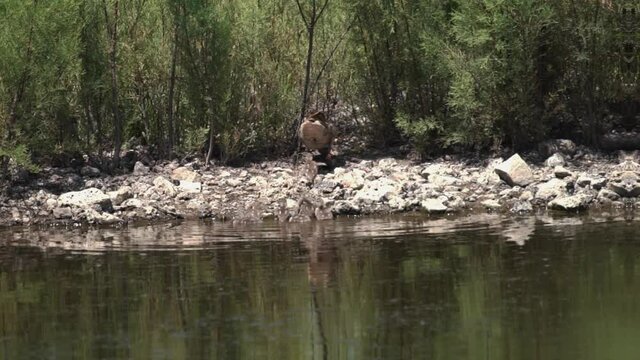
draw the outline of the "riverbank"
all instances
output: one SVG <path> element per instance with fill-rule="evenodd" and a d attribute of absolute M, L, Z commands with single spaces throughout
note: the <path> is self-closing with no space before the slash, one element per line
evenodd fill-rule
<path fill-rule="evenodd" d="M 486 212 L 523 214 L 550 211 L 580 212 L 596 209 L 606 210 L 636 207 L 636 186 L 640 189 L 636 173 L 629 169 L 638 164 L 628 158 L 621 163 L 615 154 L 597 153 L 565 141 L 555 141 L 541 151 L 509 159 L 495 158 L 480 160 L 447 156 L 424 162 L 387 157 L 372 160 L 346 157 L 339 157 L 335 168 L 318 167 L 307 157 L 295 164 L 289 161 L 270 161 L 239 168 L 219 166 L 205 168 L 199 160 L 148 164 L 137 161 L 131 173 L 110 176 L 87 164 L 73 168 L 45 168 L 38 174 L 15 181 L 6 192 L 0 206 L 0 222 L 1 226 L 52 224 L 68 225 L 85 223 L 115 225 L 141 221 L 155 221 L 179 218 L 208 218 L 221 221 L 256 222 L 272 218 L 285 222 L 298 222 L 330 219 L 336 216 L 416 212 L 423 212 L 434 215 Z"/>

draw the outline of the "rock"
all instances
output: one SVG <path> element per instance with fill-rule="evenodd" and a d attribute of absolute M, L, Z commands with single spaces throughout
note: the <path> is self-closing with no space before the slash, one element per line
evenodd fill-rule
<path fill-rule="evenodd" d="M 149 173 L 150 171 L 149 167 L 145 166 L 142 162 L 138 161 L 134 164 L 133 173 L 135 175 L 145 175 Z"/>
<path fill-rule="evenodd" d="M 174 197 L 177 193 L 177 189 L 175 185 L 170 181 L 162 176 L 157 176 L 153 181 L 154 186 L 155 188 L 159 193 L 170 197 Z"/>
<path fill-rule="evenodd" d="M 134 209 L 141 208 L 144 206 L 143 202 L 139 199 L 135 198 L 131 198 L 126 200 L 120 204 L 120 209 L 123 210 L 130 210 Z"/>
<path fill-rule="evenodd" d="M 552 167 L 561 166 L 565 165 L 566 161 L 562 155 L 558 153 L 555 153 L 545 161 L 545 165 L 548 167 Z"/>
<path fill-rule="evenodd" d="M 94 167 L 89 166 L 85 166 L 81 168 L 81 174 L 82 176 L 91 177 L 99 177 L 101 174 L 100 170 Z"/>
<path fill-rule="evenodd" d="M 443 213 L 447 211 L 447 206 L 445 206 L 441 200 L 437 199 L 427 199 L 423 201 L 420 203 L 422 209 L 430 213 Z"/>
<path fill-rule="evenodd" d="M 612 201 L 616 201 L 620 199 L 620 194 L 619 196 L 616 192 L 606 189 L 601 189 L 598 194 L 597 197 L 599 201 L 605 200 Z"/>
<path fill-rule="evenodd" d="M 333 219 L 333 214 L 331 208 L 327 207 L 316 207 L 314 213 L 315 218 L 318 220 L 329 220 Z"/>
<path fill-rule="evenodd" d="M 530 168 L 522 158 L 517 154 L 515 154 L 507 160 L 496 167 L 495 170 L 496 174 L 504 181 L 511 186 L 520 186 L 524 187 L 533 182 L 533 174 Z"/>
<path fill-rule="evenodd" d="M 498 210 L 502 208 L 502 205 L 496 200 L 490 199 L 482 202 L 481 205 L 490 210 Z"/>
<path fill-rule="evenodd" d="M 603 188 L 607 185 L 608 181 L 606 178 L 602 177 L 596 177 L 598 178 L 593 178 L 591 181 L 591 187 L 596 190 L 599 190 Z"/>
<path fill-rule="evenodd" d="M 354 201 L 365 202 L 371 202 L 375 203 L 387 200 L 393 195 L 397 195 L 400 190 L 399 184 L 387 178 L 381 178 L 376 180 L 366 183 L 362 189 L 358 191 L 354 197 Z"/>
<path fill-rule="evenodd" d="M 336 174 L 334 180 L 337 182 L 344 188 L 356 190 L 361 190 L 365 183 L 365 172 L 359 169 L 353 169 L 344 173 Z"/>
<path fill-rule="evenodd" d="M 555 199 L 548 204 L 549 208 L 556 210 L 569 211 L 576 211 L 583 210 L 587 209 L 589 205 L 593 199 L 593 196 L 586 194 L 578 194 L 570 196 Z"/>
<path fill-rule="evenodd" d="M 549 140 L 542 143 L 538 145 L 538 151 L 544 156 L 549 156 L 555 153 L 559 153 L 563 155 L 572 156 L 576 153 L 577 148 L 574 142 L 570 140 L 566 139 L 557 139 L 553 140 Z"/>
<path fill-rule="evenodd" d="M 616 172 L 612 174 L 612 177 L 608 184 L 610 189 L 615 192 L 622 197 L 626 197 L 628 198 L 640 196 L 640 177 L 636 172 L 630 171 L 624 171 L 620 172 Z"/>
<path fill-rule="evenodd" d="M 567 191 L 567 183 L 562 180 L 554 178 L 545 183 L 538 185 L 538 190 L 535 195 L 535 198 L 544 200 L 548 201 L 561 196 L 566 195 Z"/>
<path fill-rule="evenodd" d="M 577 178 L 576 183 L 579 187 L 586 187 L 590 185 L 591 185 L 592 179 L 592 178 L 585 174 L 582 174 Z"/>
<path fill-rule="evenodd" d="M 198 193 L 202 192 L 202 183 L 198 182 L 182 181 L 181 180 L 178 186 L 178 191 L 184 192 L 187 193 Z"/>
<path fill-rule="evenodd" d="M 511 212 L 518 213 L 528 213 L 533 211 L 533 207 L 530 201 L 518 201 L 511 207 Z"/>
<path fill-rule="evenodd" d="M 107 192 L 110 198 L 113 205 L 119 205 L 126 200 L 127 200 L 133 197 L 133 192 L 131 187 L 127 186 L 124 186 L 119 189 L 116 191 Z"/>
<path fill-rule="evenodd" d="M 434 174 L 429 176 L 429 182 L 435 186 L 441 188 L 448 186 L 456 185 L 460 183 L 459 179 L 456 178 L 451 176 Z"/>
<path fill-rule="evenodd" d="M 325 180 L 327 179 L 320 181 L 320 183 L 316 185 L 316 188 L 322 192 L 327 194 L 333 192 L 334 190 L 338 185 L 339 184 L 335 181 L 331 180 Z"/>
<path fill-rule="evenodd" d="M 362 211 L 359 206 L 350 201 L 342 200 L 340 201 L 336 201 L 331 210 L 333 214 L 338 215 L 359 215 Z"/>
<path fill-rule="evenodd" d="M 524 191 L 519 197 L 519 200 L 524 201 L 530 201 L 534 198 L 534 194 L 530 191 L 526 190 L 528 191 Z"/>
<path fill-rule="evenodd" d="M 53 209 L 53 216 L 54 218 L 59 220 L 66 219 L 71 219 L 73 216 L 73 214 L 70 207 L 59 207 Z"/>
<path fill-rule="evenodd" d="M 95 188 L 89 188 L 81 191 L 63 193 L 58 199 L 59 204 L 63 206 L 69 206 L 86 207 L 99 206 L 104 211 L 112 211 L 112 206 L 111 197 L 100 190 Z"/>
<path fill-rule="evenodd" d="M 98 224 L 109 225 L 118 223 L 122 223 L 123 221 L 122 219 L 112 214 L 103 212 L 99 212 L 93 209 L 86 209 L 85 214 L 86 219 L 89 223 Z"/>
<path fill-rule="evenodd" d="M 559 166 L 555 166 L 554 170 L 554 174 L 557 178 L 562 179 L 572 176 L 572 172 L 568 170 L 562 166 L 558 165 Z"/>
<path fill-rule="evenodd" d="M 178 167 L 172 171 L 171 178 L 172 180 L 192 182 L 201 182 L 201 176 L 194 171 L 188 168 L 184 167 Z"/>

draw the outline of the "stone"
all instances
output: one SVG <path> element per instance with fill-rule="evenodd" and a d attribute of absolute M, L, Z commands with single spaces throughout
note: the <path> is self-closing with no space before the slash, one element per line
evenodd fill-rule
<path fill-rule="evenodd" d="M 554 170 L 554 174 L 557 178 L 562 179 L 572 176 L 572 172 L 568 170 L 562 166 L 558 165 L 559 166 L 555 166 Z"/>
<path fill-rule="evenodd" d="M 607 186 L 608 181 L 609 180 L 603 177 L 596 177 L 591 180 L 591 187 L 596 190 L 599 190 Z"/>
<path fill-rule="evenodd" d="M 82 176 L 91 177 L 99 177 L 101 174 L 100 170 L 94 167 L 89 166 L 85 166 L 81 168 L 81 174 Z"/>
<path fill-rule="evenodd" d="M 365 172 L 359 169 L 353 169 L 344 173 L 336 174 L 334 179 L 344 188 L 356 190 L 361 190 L 365 183 Z"/>
<path fill-rule="evenodd" d="M 546 167 L 552 167 L 561 166 L 565 165 L 566 161 L 562 155 L 558 153 L 554 153 L 553 155 L 548 158 L 545 162 Z"/>
<path fill-rule="evenodd" d="M 487 209 L 492 210 L 498 210 L 502 208 L 502 206 L 497 200 L 491 199 L 489 199 L 484 201 L 480 204 L 483 206 Z"/>
<path fill-rule="evenodd" d="M 67 206 L 88 207 L 99 206 L 104 211 L 111 211 L 112 207 L 111 197 L 99 189 L 93 188 L 89 188 L 81 191 L 70 192 L 62 194 L 58 199 L 59 204 L 62 206 Z"/>
<path fill-rule="evenodd" d="M 559 153 L 563 155 L 571 156 L 575 154 L 577 150 L 577 146 L 573 141 L 566 139 L 556 139 L 545 141 L 539 144 L 538 151 L 544 156 L 549 156 L 555 153 Z"/>
<path fill-rule="evenodd" d="M 126 200 L 120 204 L 120 209 L 123 210 L 131 210 L 139 208 L 141 208 L 144 206 L 143 202 L 139 199 L 135 198 L 131 198 Z"/>
<path fill-rule="evenodd" d="M 393 195 L 397 195 L 400 190 L 399 184 L 387 178 L 382 178 L 368 182 L 364 185 L 362 189 L 357 192 L 354 197 L 354 201 L 365 202 L 371 202 L 375 203 L 387 200 Z"/>
<path fill-rule="evenodd" d="M 538 185 L 538 189 L 535 195 L 535 198 L 544 200 L 548 201 L 561 196 L 566 195 L 567 191 L 567 184 L 565 181 L 555 178 L 545 183 Z"/>
<path fill-rule="evenodd" d="M 133 197 L 133 192 L 131 187 L 127 186 L 122 186 L 121 188 L 116 191 L 107 192 L 110 198 L 113 205 L 119 205 L 126 200 L 127 200 Z"/>
<path fill-rule="evenodd" d="M 533 207 L 530 201 L 517 201 L 511 208 L 511 212 L 518 213 L 528 213 L 533 211 Z"/>
<path fill-rule="evenodd" d="M 577 178 L 576 183 L 579 187 L 586 187 L 590 185 L 591 185 L 592 179 L 592 178 L 585 174 L 582 174 Z"/>
<path fill-rule="evenodd" d="M 449 186 L 456 185 L 460 183 L 460 181 L 456 178 L 452 176 L 444 175 L 440 175 L 434 174 L 429 176 L 429 182 L 435 186 L 442 188 Z"/>
<path fill-rule="evenodd" d="M 631 171 L 613 172 L 611 179 L 608 183 L 609 188 L 616 193 L 622 197 L 626 197 L 628 198 L 640 196 L 640 176 L 635 172 Z"/>
<path fill-rule="evenodd" d="M 170 181 L 162 176 L 157 176 L 153 181 L 154 186 L 155 188 L 159 193 L 170 197 L 174 197 L 177 193 L 177 189 L 175 185 Z"/>
<path fill-rule="evenodd" d="M 430 213 L 443 213 L 447 211 L 447 206 L 443 204 L 442 200 L 436 199 L 426 199 L 421 202 L 421 208 L 426 211 Z"/>
<path fill-rule="evenodd" d="M 517 154 L 515 154 L 507 160 L 496 167 L 495 171 L 498 176 L 510 186 L 518 186 L 525 187 L 534 181 L 532 170 L 522 158 Z"/>
<path fill-rule="evenodd" d="M 589 205 L 593 199 L 593 196 L 586 194 L 578 194 L 570 196 L 563 197 L 552 200 L 548 205 L 548 207 L 555 210 L 570 211 L 576 211 L 583 210 L 587 209 Z"/>
<path fill-rule="evenodd" d="M 71 208 L 67 207 L 59 207 L 53 209 L 53 216 L 54 218 L 59 220 L 66 219 L 71 219 L 73 215 Z"/>
<path fill-rule="evenodd" d="M 150 171 L 149 167 L 145 166 L 142 162 L 138 161 L 134 164 L 133 173 L 135 175 L 145 175 L 149 173 Z"/>
<path fill-rule="evenodd" d="M 327 194 L 333 192 L 334 190 L 338 185 L 337 181 L 324 179 L 319 183 L 315 186 L 315 187 L 323 193 Z"/>
<path fill-rule="evenodd" d="M 182 192 L 189 193 L 198 193 L 202 192 L 202 183 L 198 182 L 182 181 L 180 181 L 179 186 L 178 184 L 177 190 Z"/>
<path fill-rule="evenodd" d="M 599 201 L 600 200 L 616 201 L 620 199 L 620 195 L 615 192 L 608 189 L 601 189 L 598 193 L 597 197 Z"/>
<path fill-rule="evenodd" d="M 172 171 L 171 178 L 172 180 L 192 182 L 197 182 L 201 181 L 201 176 L 194 171 L 186 167 L 178 167 Z"/>

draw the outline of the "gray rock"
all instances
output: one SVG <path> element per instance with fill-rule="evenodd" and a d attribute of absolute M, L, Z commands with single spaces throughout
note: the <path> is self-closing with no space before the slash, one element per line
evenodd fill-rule
<path fill-rule="evenodd" d="M 497 200 L 489 199 L 488 200 L 482 201 L 481 205 L 490 210 L 498 210 L 502 208 L 502 206 Z"/>
<path fill-rule="evenodd" d="M 603 188 L 607 185 L 608 181 L 609 180 L 603 177 L 596 177 L 591 180 L 591 185 L 593 189 L 598 190 L 599 190 Z"/>
<path fill-rule="evenodd" d="M 598 200 L 601 200 L 616 201 L 620 199 L 620 195 L 613 191 L 606 189 L 601 189 L 598 194 L 597 196 Z"/>
<path fill-rule="evenodd" d="M 545 165 L 548 167 L 552 167 L 561 166 L 565 165 L 566 162 L 564 158 L 561 154 L 557 153 L 556 153 L 551 156 L 545 161 Z"/>
<path fill-rule="evenodd" d="M 134 166 L 133 173 L 135 175 L 145 175 L 149 173 L 150 171 L 149 167 L 145 166 L 142 162 L 138 161 L 137 161 Z"/>
<path fill-rule="evenodd" d="M 171 181 L 161 176 L 157 176 L 153 181 L 154 187 L 160 194 L 172 197 L 176 196 L 178 191 L 175 185 Z"/>
<path fill-rule="evenodd" d="M 528 213 L 533 211 L 533 207 L 530 201 L 518 201 L 511 207 L 511 212 L 518 213 Z"/>
<path fill-rule="evenodd" d="M 560 166 L 555 166 L 554 170 L 554 174 L 557 178 L 562 179 L 572 176 L 572 172 L 568 170 L 562 166 L 558 165 Z"/>
<path fill-rule="evenodd" d="M 539 152 L 544 156 L 549 156 L 555 153 L 559 153 L 564 155 L 573 156 L 576 152 L 577 148 L 574 142 L 570 140 L 566 139 L 556 139 L 543 142 L 538 147 Z"/>
<path fill-rule="evenodd" d="M 81 168 L 81 174 L 82 176 L 91 177 L 99 177 L 101 174 L 100 170 L 94 167 L 89 166 L 85 166 Z"/>
<path fill-rule="evenodd" d="M 356 190 L 362 189 L 365 183 L 365 177 L 366 173 L 359 169 L 354 169 L 344 172 L 336 173 L 335 180 L 344 188 Z"/>
<path fill-rule="evenodd" d="M 569 211 L 575 211 L 584 210 L 588 208 L 590 203 L 593 201 L 593 196 L 588 194 L 577 194 L 575 195 L 559 198 L 553 200 L 548 204 L 549 208 L 556 210 Z"/>
<path fill-rule="evenodd" d="M 131 187 L 127 186 L 122 186 L 121 188 L 116 191 L 107 192 L 110 198 L 113 205 L 119 205 L 126 200 L 127 200 L 133 197 L 133 192 Z"/>
<path fill-rule="evenodd" d="M 141 208 L 145 205 L 144 204 L 140 199 L 135 198 L 131 198 L 126 200 L 120 204 L 120 209 L 125 210 L 131 210 Z"/>
<path fill-rule="evenodd" d="M 430 213 L 443 213 L 447 211 L 447 206 L 443 204 L 442 200 L 436 199 L 427 199 L 423 201 L 420 203 L 422 209 Z"/>
<path fill-rule="evenodd" d="M 184 167 L 178 167 L 172 171 L 171 178 L 172 180 L 192 182 L 201 182 L 201 176 L 194 171 L 188 168 Z"/>
<path fill-rule="evenodd" d="M 71 219 L 73 215 L 71 208 L 67 207 L 59 207 L 53 209 L 53 216 L 54 218 L 59 220 L 66 219 Z"/>
<path fill-rule="evenodd" d="M 520 186 L 524 187 L 534 181 L 532 170 L 523 159 L 517 154 L 515 154 L 504 162 L 496 167 L 495 170 L 496 174 L 504 181 L 511 186 Z"/>
<path fill-rule="evenodd" d="M 547 201 L 551 200 L 558 197 L 563 196 L 567 194 L 567 184 L 565 181 L 555 178 L 545 183 L 538 185 L 538 190 L 535 195 L 535 199 L 541 199 Z"/>
<path fill-rule="evenodd" d="M 182 181 L 181 180 L 179 185 L 177 189 L 182 192 L 191 193 L 198 193 L 202 192 L 202 183 L 198 182 Z"/>
<path fill-rule="evenodd" d="M 98 206 L 104 211 L 111 211 L 112 207 L 111 198 L 101 190 L 94 188 L 90 188 L 80 191 L 63 193 L 58 199 L 59 204 L 63 206 L 91 207 Z"/>
<path fill-rule="evenodd" d="M 362 189 L 358 191 L 354 197 L 354 201 L 367 202 L 381 202 L 387 200 L 394 195 L 398 195 L 401 189 L 399 184 L 387 178 L 381 178 L 366 183 Z"/>
<path fill-rule="evenodd" d="M 334 190 L 338 185 L 337 181 L 324 179 L 320 183 L 316 185 L 316 188 L 322 192 L 327 194 L 333 192 Z"/>

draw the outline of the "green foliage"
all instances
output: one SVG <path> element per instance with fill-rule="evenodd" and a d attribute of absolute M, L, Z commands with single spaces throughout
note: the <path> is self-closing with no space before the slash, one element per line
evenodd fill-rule
<path fill-rule="evenodd" d="M 32 172 L 37 172 L 41 169 L 31 161 L 31 155 L 27 149 L 27 147 L 23 145 L 18 145 L 13 147 L 7 148 L 0 147 L 0 159 L 5 158 L 9 159 L 9 164 L 12 166 L 20 167 Z"/>
<path fill-rule="evenodd" d="M 4 0 L 0 4 L 0 146 L 7 148 L 23 143 L 35 156 L 73 149 L 96 152 L 112 149 L 121 123 L 123 140 L 131 139 L 154 147 L 160 155 L 173 156 L 176 152 L 203 151 L 211 138 L 215 155 L 221 162 L 237 162 L 251 157 L 283 155 L 292 148 L 290 133 L 300 112 L 308 42 L 306 26 L 295 1 L 283 0 L 80 0 L 34 1 Z M 328 0 L 326 10 L 315 26 L 308 109 L 325 110 L 338 121 L 346 121 L 347 108 L 363 121 L 357 131 L 374 145 L 386 147 L 409 140 L 421 152 L 461 145 L 478 149 L 505 146 L 522 149 L 548 136 L 571 136 L 593 144 L 608 125 L 602 121 L 614 105 L 639 98 L 638 71 L 626 59 L 624 44 L 634 43 L 638 33 L 621 10 L 627 2 L 610 7 L 596 0 L 501 0 Z M 116 49 L 115 69 L 112 73 L 111 45 Z M 110 30 L 117 23 L 116 44 Z M 312 7 L 302 1 L 303 14 Z"/>

